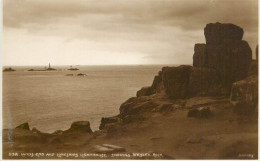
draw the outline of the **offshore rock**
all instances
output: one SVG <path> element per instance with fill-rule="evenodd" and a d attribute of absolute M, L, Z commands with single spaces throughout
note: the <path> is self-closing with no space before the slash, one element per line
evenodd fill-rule
<path fill-rule="evenodd" d="M 30 130 L 28 122 L 24 123 L 16 127 L 15 129 L 21 129 L 26 130 Z"/>
<path fill-rule="evenodd" d="M 232 87 L 231 98 L 230 96 L 230 101 L 234 108 L 234 111 L 239 114 L 244 115 L 249 115 L 253 114 L 256 108 L 258 108 L 258 76 L 256 75 L 252 76 L 251 76 L 243 80 L 233 83 Z"/>
<path fill-rule="evenodd" d="M 169 97 L 170 98 L 174 99 L 178 99 L 187 98 L 189 95 L 189 88 L 190 74 L 192 71 L 192 67 L 187 65 L 180 65 L 182 66 L 174 67 L 164 67 L 162 71 L 162 78 L 164 86 L 166 93 Z"/>
<path fill-rule="evenodd" d="M 206 63 L 206 44 L 195 44 L 194 49 L 193 62 L 193 66 L 196 67 L 204 67 Z"/>

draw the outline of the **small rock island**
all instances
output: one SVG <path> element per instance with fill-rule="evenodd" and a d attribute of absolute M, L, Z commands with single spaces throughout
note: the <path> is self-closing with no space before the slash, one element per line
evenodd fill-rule
<path fill-rule="evenodd" d="M 30 69 L 27 71 L 56 71 L 56 69 L 55 68 L 51 68 L 51 66 L 49 62 L 49 67 L 45 69 Z"/>
<path fill-rule="evenodd" d="M 5 72 L 10 72 L 17 71 L 10 67 L 8 68 L 6 68 L 2 71 Z"/>

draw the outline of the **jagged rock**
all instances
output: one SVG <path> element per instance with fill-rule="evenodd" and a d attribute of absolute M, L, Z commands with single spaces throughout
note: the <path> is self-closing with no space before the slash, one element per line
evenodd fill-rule
<path fill-rule="evenodd" d="M 158 75 L 155 76 L 153 81 L 152 86 L 145 87 L 141 88 L 142 89 L 138 91 L 136 95 L 137 97 L 144 96 L 148 96 L 162 91 L 164 87 L 163 88 L 162 77 L 162 71 L 159 71 Z"/>
<path fill-rule="evenodd" d="M 256 108 L 258 108 L 258 76 L 256 75 L 252 76 L 251 76 L 243 80 L 233 83 L 232 88 L 231 96 L 230 97 L 230 101 L 234 108 L 234 111 L 239 114 L 244 115 L 249 115 L 254 113 Z"/>
<path fill-rule="evenodd" d="M 69 131 L 73 131 L 92 133 L 92 130 L 91 130 L 89 121 L 79 121 L 72 123 L 72 124 L 70 128 L 70 129 L 67 130 Z"/>
<path fill-rule="evenodd" d="M 207 24 L 205 28 L 204 29 L 204 33 L 206 40 L 206 45 L 215 44 L 213 45 L 222 43 L 222 41 L 227 39 L 234 40 L 242 40 L 243 35 L 244 33 L 243 29 L 238 26 L 237 26 L 233 24 L 222 24 L 218 22 L 217 23 L 213 23 Z"/>
<path fill-rule="evenodd" d="M 30 130 L 28 122 L 24 123 L 16 127 L 15 129 L 21 129 L 26 130 Z"/>
<path fill-rule="evenodd" d="M 138 114 L 138 113 L 148 111 L 158 106 L 159 105 L 153 102 L 149 100 L 151 100 L 151 99 L 147 97 L 133 97 L 129 99 L 120 106 L 120 118 L 122 118 L 127 115 L 131 115 Z"/>
<path fill-rule="evenodd" d="M 243 34 L 243 29 L 235 25 L 231 24 L 226 24 L 216 23 L 214 24 L 210 23 L 204 28 L 204 32 L 206 40 L 206 66 L 210 68 L 216 69 L 217 74 L 220 79 L 222 86 L 226 89 L 225 93 L 229 94 L 231 89 L 232 83 L 236 81 L 242 80 L 248 76 L 248 71 L 250 66 L 252 55 L 252 51 L 247 42 L 242 40 Z"/>
<path fill-rule="evenodd" d="M 127 124 L 128 123 L 140 121 L 144 121 L 146 119 L 141 115 L 128 115 L 123 118 L 123 123 Z"/>
<path fill-rule="evenodd" d="M 157 76 L 155 76 L 151 87 L 151 92 L 152 94 L 162 91 L 163 87 L 162 78 L 162 71 L 159 71 Z"/>
<path fill-rule="evenodd" d="M 117 117 L 110 117 L 106 118 L 102 117 L 100 126 L 99 127 L 100 130 L 104 129 L 107 124 L 109 124 L 119 122 L 122 120 L 116 116 Z"/>
<path fill-rule="evenodd" d="M 189 86 L 190 74 L 192 70 L 192 67 L 187 65 L 180 65 L 182 66 L 174 67 L 164 67 L 162 71 L 162 78 L 164 86 L 166 93 L 169 97 L 170 98 L 176 99 L 187 98 L 189 95 Z"/>
<path fill-rule="evenodd" d="M 59 135 L 63 134 L 63 131 L 61 130 L 56 130 L 56 131 L 51 134 L 54 135 Z"/>
<path fill-rule="evenodd" d="M 193 62 L 193 66 L 196 67 L 204 67 L 206 63 L 206 44 L 195 44 L 194 49 Z"/>
<path fill-rule="evenodd" d="M 136 96 L 138 97 L 143 96 L 147 96 L 152 94 L 151 91 L 151 87 L 149 86 L 147 87 L 143 87 L 138 91 L 137 92 Z"/>
<path fill-rule="evenodd" d="M 199 68 L 193 67 L 192 70 L 190 77 L 189 86 L 189 94 L 191 97 L 198 96 L 205 96 L 214 95 L 212 96 L 218 95 L 222 93 L 221 88 L 222 90 L 221 86 L 220 81 L 217 75 L 216 70 L 212 69 L 204 68 Z"/>
<path fill-rule="evenodd" d="M 220 76 L 223 86 L 227 89 L 228 93 L 230 92 L 231 88 L 233 82 L 241 80 L 247 77 L 250 65 L 252 58 L 252 53 L 251 49 L 246 41 L 239 41 L 225 40 L 219 48 L 220 51 L 217 56 L 217 61 L 216 68 L 217 72 Z"/>

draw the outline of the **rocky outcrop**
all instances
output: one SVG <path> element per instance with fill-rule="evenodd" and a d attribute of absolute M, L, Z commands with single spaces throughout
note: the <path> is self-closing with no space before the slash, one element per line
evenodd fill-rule
<path fill-rule="evenodd" d="M 16 127 L 15 129 L 19 129 L 26 130 L 30 130 L 28 122 L 24 123 Z"/>
<path fill-rule="evenodd" d="M 195 44 L 193 59 L 193 66 L 182 65 L 177 67 L 163 67 L 161 72 L 155 77 L 152 86 L 142 88 L 142 89 L 137 92 L 137 97 L 143 96 L 147 96 L 164 91 L 165 91 L 169 98 L 176 99 L 183 99 L 198 96 L 205 96 L 228 95 L 230 94 L 232 83 L 246 78 L 249 74 L 251 75 L 256 74 L 258 69 L 255 64 L 251 64 L 252 58 L 252 52 L 247 42 L 242 40 L 243 34 L 244 32 L 242 28 L 232 24 L 211 23 L 206 25 L 204 32 L 206 40 L 206 44 Z"/>
<path fill-rule="evenodd" d="M 195 44 L 194 49 L 193 62 L 193 66 L 196 67 L 204 67 L 206 64 L 206 44 Z"/>
<path fill-rule="evenodd" d="M 138 97 L 143 96 L 147 96 L 163 91 L 164 87 L 163 88 L 162 77 L 162 71 L 159 71 L 158 75 L 155 76 L 153 82 L 151 86 L 144 87 L 142 88 L 138 91 L 137 92 L 136 96 Z"/>
<path fill-rule="evenodd" d="M 100 126 L 99 127 L 100 130 L 105 129 L 105 127 L 107 124 L 111 124 L 116 123 L 121 121 L 122 120 L 118 117 L 116 116 L 114 117 L 108 117 L 106 118 L 102 117 Z"/>
<path fill-rule="evenodd" d="M 244 33 L 243 29 L 233 24 L 222 24 L 218 22 L 216 23 L 211 23 L 207 24 L 205 28 L 204 29 L 204 33 L 206 40 L 206 44 L 209 45 L 214 44 L 212 45 L 221 44 L 223 40 L 227 39 L 232 40 L 242 40 L 243 35 Z"/>
<path fill-rule="evenodd" d="M 243 80 L 233 83 L 232 87 L 231 98 L 230 96 L 230 101 L 234 108 L 234 111 L 239 114 L 245 115 L 249 115 L 253 114 L 258 107 L 258 76 L 256 75 L 252 76 L 251 76 Z"/>
<path fill-rule="evenodd" d="M 138 90 L 136 95 L 137 97 L 144 96 L 148 96 L 152 94 L 151 90 L 152 92 L 152 90 L 150 86 L 146 86 L 148 87 L 142 87 L 139 91 Z"/>
<path fill-rule="evenodd" d="M 204 32 L 206 40 L 206 57 L 205 55 L 206 62 L 204 67 L 212 68 L 216 70 L 218 76 L 219 76 L 222 86 L 226 89 L 226 93 L 229 93 L 231 89 L 232 83 L 236 81 L 241 80 L 247 77 L 249 68 L 251 63 L 252 53 L 251 49 L 246 41 L 242 41 L 243 33 L 243 29 L 235 25 L 231 24 L 226 24 L 216 23 L 214 24 L 209 24 L 205 27 Z"/>
<path fill-rule="evenodd" d="M 89 121 L 79 121 L 72 123 L 71 127 L 66 131 L 73 132 L 83 132 L 92 133 L 92 130 L 91 130 Z"/>
<path fill-rule="evenodd" d="M 214 96 L 219 95 L 223 92 L 221 87 L 219 78 L 217 74 L 216 70 L 207 68 L 199 68 L 193 67 L 191 72 L 190 75 L 189 90 L 190 90 L 189 95 L 190 97 L 199 96 Z"/>
<path fill-rule="evenodd" d="M 178 67 L 164 67 L 162 70 L 162 78 L 166 94 L 170 97 L 169 98 L 177 99 L 184 98 L 188 98 L 189 96 L 189 89 L 190 75 L 192 71 L 192 67 L 187 65 L 182 65 Z"/>

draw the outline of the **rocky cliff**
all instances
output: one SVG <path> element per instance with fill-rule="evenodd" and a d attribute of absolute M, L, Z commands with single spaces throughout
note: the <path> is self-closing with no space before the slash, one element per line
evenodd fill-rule
<path fill-rule="evenodd" d="M 193 66 L 185 65 L 174 67 L 163 67 L 154 78 L 151 86 L 144 87 L 137 92 L 136 97 L 130 98 L 120 106 L 119 115 L 112 117 L 102 118 L 99 131 L 92 132 L 88 121 L 74 122 L 69 129 L 64 131 L 59 130 L 51 134 L 46 134 L 34 129 L 30 130 L 28 123 L 23 124 L 12 130 L 4 130 L 3 141 L 3 157 L 8 158 L 22 158 L 18 156 L 14 157 L 7 156 L 9 151 L 30 152 L 71 152 L 80 153 L 84 152 L 102 154 L 109 154 L 108 159 L 130 159 L 124 154 L 132 154 L 131 159 L 243 159 L 258 159 L 257 143 L 258 137 L 257 115 L 258 111 L 258 62 L 252 59 L 252 52 L 247 42 L 242 40 L 244 32 L 242 28 L 232 24 L 211 23 L 206 25 L 204 32 L 206 44 L 194 44 Z M 118 153 L 122 157 L 112 157 L 112 153 Z M 105 159 L 91 156 L 84 159 Z M 135 156 L 135 151 L 141 154 Z M 54 156 L 50 158 L 60 158 Z"/>

